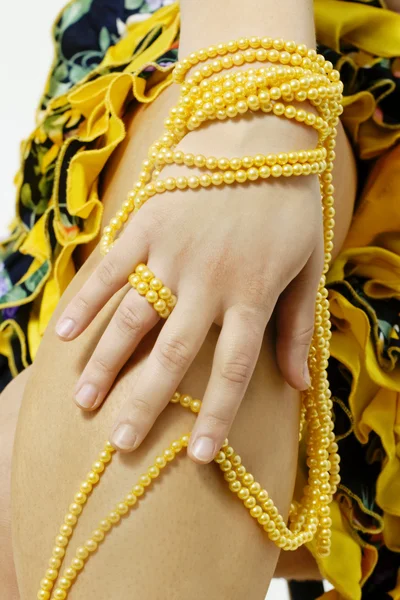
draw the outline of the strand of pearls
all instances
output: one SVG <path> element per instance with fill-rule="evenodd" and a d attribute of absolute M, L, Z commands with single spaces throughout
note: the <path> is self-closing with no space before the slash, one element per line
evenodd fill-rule
<path fill-rule="evenodd" d="M 273 541 L 283 550 L 295 550 L 304 543 L 314 541 L 317 553 L 322 557 L 330 553 L 331 522 L 329 505 L 340 481 L 338 448 L 333 431 L 332 403 L 327 374 L 331 333 L 328 295 L 326 279 L 333 247 L 334 207 L 332 176 L 336 129 L 342 109 L 342 84 L 331 63 L 302 44 L 277 39 L 253 37 L 237 40 L 200 50 L 176 65 L 173 74 L 174 80 L 181 85 L 181 94 L 177 106 L 173 108 L 165 122 L 165 134 L 151 146 L 137 181 L 121 209 L 104 230 L 101 245 L 102 254 L 109 252 L 125 222 L 153 195 L 177 189 L 189 189 L 287 176 L 318 174 L 320 182 L 325 254 L 323 270 L 316 299 L 315 327 L 309 358 L 311 386 L 302 396 L 300 435 L 307 432 L 307 463 L 309 475 L 301 502 L 291 504 L 288 525 L 268 494 L 246 469 L 239 456 L 226 439 L 215 460 L 229 486 Z M 182 138 L 208 120 L 232 118 L 249 111 L 259 111 L 294 120 L 316 129 L 318 137 L 317 149 L 235 158 L 196 156 L 174 149 Z M 65 600 L 70 587 L 89 557 L 104 539 L 107 532 L 136 505 L 150 484 L 189 442 L 189 435 L 184 435 L 163 452 L 123 500 L 100 523 L 83 545 L 78 548 L 70 565 L 59 579 L 59 571 L 74 528 L 92 489 L 98 482 L 114 451 L 108 442 L 75 496 L 56 539 L 49 565 L 37 595 L 38 600 Z M 161 304 L 159 314 L 168 308 L 167 301 L 174 303 L 167 287 L 165 301 L 160 295 L 162 283 L 157 280 L 153 288 L 154 276 L 145 265 L 139 265 L 139 271 L 131 275 L 133 286 L 144 294 L 154 291 L 167 305 Z M 172 163 L 206 170 L 201 176 L 158 179 L 163 167 Z M 178 392 L 170 399 L 197 414 L 200 410 L 201 401 Z M 264 68 L 217 75 L 222 70 L 256 61 L 280 64 Z M 319 116 L 291 105 L 293 101 L 311 103 L 317 110 Z M 185 80 L 188 69 L 210 59 L 216 59 L 204 65 Z"/>

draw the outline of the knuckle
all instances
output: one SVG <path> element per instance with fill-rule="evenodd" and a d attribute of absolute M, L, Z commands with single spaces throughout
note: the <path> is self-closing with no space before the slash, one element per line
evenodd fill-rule
<path fill-rule="evenodd" d="M 109 376 L 113 374 L 113 370 L 111 367 L 110 363 L 105 359 L 100 356 L 93 355 L 91 362 L 91 365 L 94 371 L 98 373 L 101 373 L 107 376 Z"/>
<path fill-rule="evenodd" d="M 89 302 L 80 294 L 79 294 L 75 297 L 74 304 L 74 308 L 79 314 L 82 313 L 86 312 L 89 308 Z"/>
<path fill-rule="evenodd" d="M 153 417 L 154 411 L 152 406 L 149 401 L 141 397 L 136 397 L 132 402 L 131 410 L 135 417 L 140 415 L 146 418 Z"/>
<path fill-rule="evenodd" d="M 230 415 L 228 411 L 217 410 L 215 409 L 206 414 L 204 417 L 204 421 L 208 430 L 215 430 L 226 429 L 230 427 L 232 423 L 234 415 Z"/>
<path fill-rule="evenodd" d="M 116 323 L 119 330 L 125 335 L 132 337 L 139 335 L 141 331 L 143 326 L 143 322 L 141 316 L 138 311 L 134 309 L 126 304 L 122 303 L 119 307 L 116 313 Z"/>
<path fill-rule="evenodd" d="M 293 333 L 292 338 L 293 343 L 295 343 L 300 346 L 309 346 L 311 341 L 314 330 L 314 324 L 301 328 Z"/>
<path fill-rule="evenodd" d="M 248 327 L 252 333 L 258 333 L 259 329 L 262 324 L 265 326 L 266 322 L 266 316 L 268 313 L 268 303 L 266 302 L 260 303 L 259 301 L 256 303 L 237 303 L 234 307 L 236 313 L 240 321 Z"/>
<path fill-rule="evenodd" d="M 178 372 L 186 369 L 189 364 L 191 355 L 189 345 L 184 341 L 178 338 L 172 338 L 161 343 L 156 354 L 158 360 L 161 364 L 163 368 L 172 373 Z"/>
<path fill-rule="evenodd" d="M 252 369 L 252 360 L 245 352 L 237 352 L 226 362 L 222 366 L 220 375 L 222 379 L 230 384 L 238 385 L 242 386 L 250 380 Z"/>
<path fill-rule="evenodd" d="M 115 281 L 116 269 L 112 261 L 108 258 L 102 261 L 98 267 L 97 272 L 97 276 L 100 281 L 103 285 L 107 287 L 111 287 Z"/>

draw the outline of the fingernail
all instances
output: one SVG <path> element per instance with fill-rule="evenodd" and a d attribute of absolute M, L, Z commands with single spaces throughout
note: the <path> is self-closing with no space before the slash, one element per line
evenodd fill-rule
<path fill-rule="evenodd" d="M 134 448 L 137 436 L 135 430 L 131 425 L 127 424 L 121 424 L 115 431 L 112 436 L 111 443 L 122 450 L 130 450 Z"/>
<path fill-rule="evenodd" d="M 311 386 L 311 382 L 308 365 L 307 360 L 305 364 L 304 363 L 303 374 L 303 378 L 308 388 Z"/>
<path fill-rule="evenodd" d="M 71 334 L 74 329 L 75 325 L 75 323 L 73 319 L 69 318 L 63 318 L 56 326 L 56 332 L 60 337 L 64 338 L 68 338 Z"/>
<path fill-rule="evenodd" d="M 206 437 L 199 437 L 194 443 L 192 447 L 192 453 L 195 457 L 195 458 L 201 462 L 209 462 L 213 459 L 215 452 L 215 445 L 214 441 L 210 438 Z"/>
<path fill-rule="evenodd" d="M 95 403 L 98 395 L 98 391 L 95 385 L 88 383 L 90 384 L 84 384 L 78 391 L 75 396 L 75 399 L 78 404 L 84 408 L 91 408 Z"/>

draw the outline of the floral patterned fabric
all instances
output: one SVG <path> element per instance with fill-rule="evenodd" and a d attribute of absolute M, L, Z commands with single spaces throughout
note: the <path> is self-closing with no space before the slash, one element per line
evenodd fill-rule
<path fill-rule="evenodd" d="M 318 561 L 321 571 L 336 587 L 323 597 L 330 600 L 400 600 L 400 372 L 399 368 L 400 224 L 400 48 L 400 16 L 385 9 L 382 0 L 315 0 L 315 16 L 319 51 L 340 70 L 345 89 L 345 110 L 342 119 L 357 155 L 360 189 L 352 226 L 341 253 L 330 270 L 329 281 L 333 328 L 330 379 L 335 401 L 336 432 L 342 459 L 342 481 L 332 507 L 333 529 L 331 557 Z M 37 127 L 23 145 L 20 170 L 16 179 L 17 190 L 16 213 L 9 238 L 0 245 L 0 384 L 2 388 L 32 361 L 54 308 L 75 273 L 74 250 L 98 237 L 103 209 L 99 193 L 99 178 L 113 151 L 125 137 L 123 118 L 132 102 L 151 102 L 171 81 L 171 69 L 177 58 L 179 39 L 179 5 L 168 0 L 76 0 L 67 5 L 54 24 L 55 57 L 37 113 Z"/>

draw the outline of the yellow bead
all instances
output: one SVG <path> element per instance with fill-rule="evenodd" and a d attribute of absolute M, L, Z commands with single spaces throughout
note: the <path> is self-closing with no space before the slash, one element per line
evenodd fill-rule
<path fill-rule="evenodd" d="M 149 477 L 152 479 L 154 479 L 158 477 L 160 473 L 160 471 L 158 467 L 157 466 L 153 466 L 149 468 L 148 473 Z"/>
<path fill-rule="evenodd" d="M 55 558 L 53 555 L 49 560 L 48 566 L 52 569 L 58 570 L 59 569 L 61 565 L 61 561 L 59 558 Z"/>
<path fill-rule="evenodd" d="M 270 177 L 271 172 L 269 167 L 265 165 L 264 165 L 259 168 L 259 174 L 261 178 L 266 179 L 269 177 Z"/>
<path fill-rule="evenodd" d="M 210 175 L 206 174 L 204 174 L 200 176 L 200 185 L 203 187 L 208 187 L 211 185 L 212 181 Z"/>
<path fill-rule="evenodd" d="M 225 183 L 229 185 L 235 182 L 235 173 L 232 171 L 225 171 L 223 175 L 224 184 Z"/>
<path fill-rule="evenodd" d="M 154 277 L 150 282 L 150 286 L 151 290 L 158 291 L 163 287 L 162 281 L 157 278 Z"/>
<path fill-rule="evenodd" d="M 196 399 L 195 399 L 190 402 L 190 408 L 193 413 L 197 413 L 200 411 L 201 405 L 201 401 Z"/>
<path fill-rule="evenodd" d="M 163 454 L 164 458 L 169 462 L 173 460 L 175 458 L 175 454 L 172 449 L 166 449 Z"/>
<path fill-rule="evenodd" d="M 239 481 L 234 481 L 229 484 L 229 486 L 230 490 L 235 493 L 241 492 L 239 491 L 243 488 L 241 488 L 241 485 Z"/>
<path fill-rule="evenodd" d="M 222 173 L 218 172 L 214 172 L 211 177 L 212 183 L 212 184 L 217 186 L 222 184 L 223 182 L 223 177 Z"/>
<path fill-rule="evenodd" d="M 181 437 L 181 442 L 183 447 L 187 447 L 189 443 L 190 437 L 190 435 L 185 435 Z"/>
<path fill-rule="evenodd" d="M 75 557 L 72 561 L 72 567 L 77 571 L 81 570 L 84 566 L 84 564 L 83 560 L 77 557 Z"/>
<path fill-rule="evenodd" d="M 157 467 L 161 469 L 165 467 L 167 462 L 164 456 L 158 456 L 156 459 L 155 463 Z"/>
<path fill-rule="evenodd" d="M 159 299 L 154 303 L 154 307 L 156 311 L 160 313 L 166 309 L 166 303 L 164 300 L 160 299 Z"/>
<path fill-rule="evenodd" d="M 88 539 L 85 543 L 84 545 L 85 547 L 90 553 L 95 551 L 96 550 L 98 545 L 97 544 L 93 539 Z"/>
<path fill-rule="evenodd" d="M 62 589 L 67 589 L 71 586 L 71 582 L 68 578 L 62 577 L 58 582 L 58 586 Z"/>
<path fill-rule="evenodd" d="M 107 518 L 110 523 L 115 524 L 119 522 L 120 520 L 120 515 L 119 513 L 115 511 L 111 511 L 108 515 L 108 517 Z"/>
<path fill-rule="evenodd" d="M 136 484 L 138 485 L 135 485 L 132 491 L 135 496 L 140 497 L 144 494 L 145 491 L 143 486 L 140 484 Z"/>
<path fill-rule="evenodd" d="M 77 573 L 76 569 L 72 567 L 68 567 L 64 572 L 64 574 L 63 574 L 65 578 L 71 580 L 71 581 L 75 579 L 77 575 Z"/>
<path fill-rule="evenodd" d="M 247 178 L 252 181 L 256 180 L 259 176 L 259 172 L 257 168 L 253 167 L 247 170 Z"/>
<path fill-rule="evenodd" d="M 180 398 L 180 403 L 183 407 L 187 408 L 191 406 L 190 405 L 192 401 L 192 397 L 189 395 L 182 395 Z"/>
<path fill-rule="evenodd" d="M 230 167 L 233 171 L 240 169 L 241 165 L 242 167 L 242 162 L 240 158 L 233 158 L 229 161 Z"/>
<path fill-rule="evenodd" d="M 175 453 L 179 453 L 182 449 L 182 444 L 180 440 L 176 440 L 172 442 L 171 446 L 171 450 Z"/>
<path fill-rule="evenodd" d="M 44 590 L 51 590 L 53 586 L 53 581 L 46 578 L 43 578 L 40 583 L 41 588 Z"/>
<path fill-rule="evenodd" d="M 168 177 L 165 181 L 164 183 L 166 190 L 171 191 L 173 191 L 176 187 L 176 182 L 174 178 L 170 177 Z"/>
<path fill-rule="evenodd" d="M 242 183 L 246 181 L 247 179 L 247 174 L 245 170 L 239 169 L 239 170 L 235 172 L 235 178 L 238 183 Z"/>
<path fill-rule="evenodd" d="M 58 571 L 54 569 L 47 569 L 46 572 L 46 579 L 53 581 L 57 578 L 58 574 Z"/>
<path fill-rule="evenodd" d="M 206 165 L 208 169 L 212 169 L 211 170 L 216 168 L 218 164 L 217 159 L 214 157 L 208 157 L 206 160 Z"/>
<path fill-rule="evenodd" d="M 159 290 L 158 294 L 161 299 L 166 300 L 171 297 L 172 294 L 170 289 L 169 288 L 164 286 Z"/>
<path fill-rule="evenodd" d="M 140 276 L 136 274 L 131 274 L 128 279 L 129 283 L 133 286 L 132 287 L 136 288 L 137 285 L 141 280 Z"/>
<path fill-rule="evenodd" d="M 280 177 L 282 174 L 282 168 L 280 165 L 276 164 L 271 169 L 271 175 L 274 177 Z"/>
<path fill-rule="evenodd" d="M 150 303 L 154 304 L 158 299 L 158 293 L 151 289 L 146 293 L 146 296 L 145 296 L 149 303 Z"/>
<path fill-rule="evenodd" d="M 149 475 L 147 474 L 145 474 L 141 476 L 139 480 L 140 484 L 144 486 L 145 487 L 149 486 L 151 483 L 151 479 Z"/>

